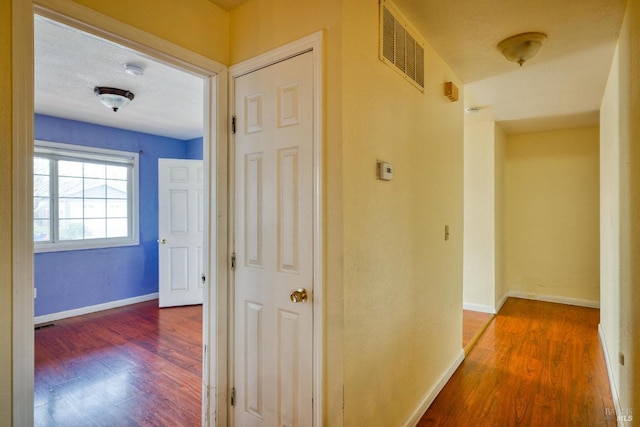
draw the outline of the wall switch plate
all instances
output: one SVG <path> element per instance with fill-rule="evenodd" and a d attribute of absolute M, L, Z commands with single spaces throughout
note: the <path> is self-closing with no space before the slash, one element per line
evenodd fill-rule
<path fill-rule="evenodd" d="M 34 288 L 33 291 L 33 296 L 35 300 L 37 297 L 37 288 Z"/>
<path fill-rule="evenodd" d="M 392 180 L 393 176 L 393 165 L 390 163 L 378 161 L 377 163 L 378 169 L 377 167 L 378 173 L 378 179 L 388 181 Z"/>

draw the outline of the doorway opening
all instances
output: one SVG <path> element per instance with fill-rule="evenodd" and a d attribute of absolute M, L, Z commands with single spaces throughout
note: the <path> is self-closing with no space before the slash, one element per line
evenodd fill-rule
<path fill-rule="evenodd" d="M 29 58 L 33 56 L 29 40 L 33 40 L 33 13 L 95 36 L 117 43 L 170 66 L 200 77 L 204 87 L 204 131 L 202 137 L 202 151 L 204 162 L 204 199 L 205 219 L 203 275 L 206 281 L 204 285 L 202 336 L 202 422 L 207 425 L 215 403 L 210 402 L 208 391 L 211 383 L 217 383 L 217 372 L 209 367 L 212 359 L 217 364 L 218 347 L 214 310 L 209 307 L 218 301 L 217 296 L 210 293 L 209 282 L 216 283 L 225 274 L 218 269 L 218 248 L 226 249 L 226 215 L 216 215 L 218 203 L 224 202 L 226 195 L 220 188 L 226 188 L 226 169 L 220 168 L 227 160 L 218 162 L 219 150 L 224 154 L 226 135 L 225 117 L 226 81 L 223 73 L 225 66 L 129 26 L 70 2 L 60 2 L 48 7 L 14 2 L 14 38 L 22 46 L 14 64 L 14 99 L 29 99 L 34 87 Z M 34 253 L 28 242 L 33 239 L 34 217 L 32 198 L 33 166 L 33 143 L 23 143 L 33 140 L 34 108 L 30 102 L 14 104 L 14 190 L 23 189 L 27 191 L 14 191 L 14 246 L 13 251 L 15 262 L 14 276 L 13 345 L 13 418 L 16 425 L 32 425 L 34 404 L 33 381 L 34 328 L 33 290 L 33 275 Z M 224 141 L 222 147 L 217 141 Z"/>

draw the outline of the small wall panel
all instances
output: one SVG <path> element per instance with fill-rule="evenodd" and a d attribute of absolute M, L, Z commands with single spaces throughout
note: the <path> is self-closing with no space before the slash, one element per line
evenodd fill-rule
<path fill-rule="evenodd" d="M 279 310 L 278 317 L 278 368 L 279 372 L 278 409 L 278 426 L 283 427 L 292 427 L 297 425 L 298 413 L 298 394 L 299 372 L 298 360 L 299 358 L 299 314 L 286 311 Z"/>
<path fill-rule="evenodd" d="M 263 96 L 261 92 L 257 94 L 251 95 L 245 97 L 245 133 L 249 134 L 259 132 L 263 130 Z"/>
<path fill-rule="evenodd" d="M 299 223 L 298 219 L 299 197 L 298 189 L 299 175 L 299 152 L 298 148 L 289 148 L 278 151 L 278 216 L 278 267 L 279 271 L 288 272 L 298 272 L 299 267 L 298 263 L 299 255 Z"/>
<path fill-rule="evenodd" d="M 298 82 L 278 87 L 278 126 L 283 127 L 295 125 L 299 124 L 299 84 Z"/>
<path fill-rule="evenodd" d="M 188 190 L 169 190 L 169 207 L 170 211 L 169 218 L 169 230 L 171 234 L 188 234 Z"/>
<path fill-rule="evenodd" d="M 245 361 L 244 366 L 245 370 L 244 374 L 245 388 L 245 406 L 244 410 L 257 418 L 262 419 L 263 398 L 262 393 L 262 347 L 263 333 L 262 304 L 245 301 L 245 306 L 244 357 Z"/>
<path fill-rule="evenodd" d="M 170 271 L 169 275 L 170 277 L 171 291 L 186 291 L 188 287 L 189 274 L 188 269 L 188 247 L 171 247 L 169 250 L 169 265 Z"/>
<path fill-rule="evenodd" d="M 262 182 L 263 176 L 262 153 L 252 153 L 245 156 L 245 228 L 244 232 L 245 238 L 245 255 L 246 265 L 256 267 L 262 267 L 262 224 L 263 220 L 262 215 Z"/>

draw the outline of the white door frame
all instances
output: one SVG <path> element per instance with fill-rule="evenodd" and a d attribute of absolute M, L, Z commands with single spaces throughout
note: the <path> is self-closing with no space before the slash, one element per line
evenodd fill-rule
<path fill-rule="evenodd" d="M 308 36 L 233 66 L 229 67 L 229 112 L 231 121 L 235 111 L 235 79 L 243 75 L 307 52 L 311 52 L 313 56 L 313 205 L 313 237 L 314 241 L 313 250 L 313 377 L 313 424 L 317 427 L 324 426 L 326 418 L 323 409 L 324 342 L 323 338 L 324 324 L 323 271 L 324 267 L 323 248 L 324 219 L 323 214 L 323 106 L 322 98 L 323 84 L 323 33 L 319 31 Z M 233 317 L 234 297 L 233 293 L 234 276 L 232 271 L 229 277 L 229 336 L 228 346 L 229 356 L 229 382 L 233 380 L 234 340 Z M 230 195 L 235 194 L 235 151 L 235 136 L 229 132 L 230 146 L 229 177 Z M 230 234 L 228 253 L 234 253 L 234 230 L 235 207 L 233 203 L 234 197 L 230 197 L 229 202 L 228 230 Z M 233 423 L 230 401 L 226 400 L 219 403 L 219 408 L 225 407 L 227 411 L 227 419 Z"/>
<path fill-rule="evenodd" d="M 205 270 L 208 278 L 204 292 L 203 319 L 203 425 L 226 425 L 226 402 L 221 409 L 219 403 L 227 401 L 227 327 L 226 314 L 228 273 L 227 184 L 227 71 L 224 65 L 69 0 L 12 0 L 12 174 L 13 178 L 12 197 L 12 325 L 12 406 L 14 426 L 33 426 L 34 405 L 34 343 L 32 211 L 32 172 L 34 111 L 33 100 L 34 87 L 33 72 L 33 20 L 34 12 L 125 46 L 203 78 L 205 82 L 205 113 L 203 152 L 205 164 L 205 195 L 214 194 L 205 201 L 207 215 L 205 239 L 209 251 L 206 255 Z"/>

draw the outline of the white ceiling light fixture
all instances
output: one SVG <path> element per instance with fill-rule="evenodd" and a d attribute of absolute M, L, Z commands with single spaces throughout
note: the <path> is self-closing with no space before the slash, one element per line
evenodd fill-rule
<path fill-rule="evenodd" d="M 527 32 L 510 37 L 500 42 L 497 47 L 508 61 L 516 62 L 521 66 L 528 60 L 535 56 L 541 47 L 543 42 L 547 37 L 544 33 L 536 32 Z"/>
<path fill-rule="evenodd" d="M 121 89 L 106 87 L 95 87 L 94 92 L 98 97 L 103 104 L 115 112 L 129 104 L 134 98 L 134 94 L 130 91 Z"/>

